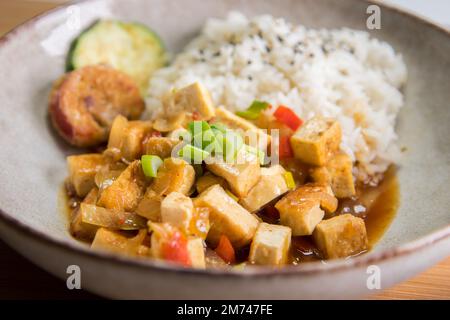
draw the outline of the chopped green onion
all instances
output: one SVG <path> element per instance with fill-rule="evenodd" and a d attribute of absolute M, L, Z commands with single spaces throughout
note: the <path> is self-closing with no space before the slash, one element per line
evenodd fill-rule
<path fill-rule="evenodd" d="M 205 149 L 212 144 L 216 142 L 215 134 L 209 124 L 205 121 L 193 121 L 188 124 L 188 129 L 192 136 L 192 144 L 196 147 L 200 149 Z M 211 153 L 211 146 L 207 151 Z"/>
<path fill-rule="evenodd" d="M 155 155 L 143 155 L 141 159 L 142 168 L 145 176 L 155 178 L 157 175 L 158 168 L 162 165 L 163 162 L 161 158 Z"/>
<path fill-rule="evenodd" d="M 289 172 L 284 172 L 283 176 L 285 180 L 286 184 L 289 189 L 295 189 L 296 186 L 292 173 L 288 171 Z"/>
<path fill-rule="evenodd" d="M 211 129 L 210 125 L 205 121 L 193 121 L 188 124 L 188 129 L 193 136 L 208 130 Z"/>
<path fill-rule="evenodd" d="M 214 131 L 210 129 L 207 130 L 197 134 L 193 137 L 192 144 L 196 147 L 203 149 L 205 149 L 210 145 L 216 142 L 216 139 Z"/>
<path fill-rule="evenodd" d="M 211 129 L 219 131 L 223 133 L 225 133 L 227 129 L 227 128 L 224 124 L 220 123 L 215 123 L 210 125 Z"/>
<path fill-rule="evenodd" d="M 244 146 L 244 141 L 241 135 L 231 130 L 228 130 L 224 133 L 216 132 L 216 137 L 218 145 L 222 149 L 221 152 L 224 157 L 226 162 L 233 161 L 236 157 L 241 148 Z"/>
<path fill-rule="evenodd" d="M 253 147 L 248 145 L 245 145 L 245 148 L 248 153 L 252 154 L 257 156 L 260 164 L 262 167 L 265 163 L 265 153 L 259 149 Z"/>
<path fill-rule="evenodd" d="M 203 150 L 192 145 L 188 144 L 181 148 L 179 152 L 179 156 L 186 160 L 187 162 L 195 164 L 201 164 L 203 160 L 204 160 L 209 157 L 210 153 L 207 152 Z"/>
<path fill-rule="evenodd" d="M 234 200 L 237 202 L 239 201 L 239 198 L 230 191 L 231 190 L 225 189 L 226 193 Z"/>
<path fill-rule="evenodd" d="M 266 102 L 256 100 L 245 110 L 236 112 L 236 115 L 249 120 L 255 120 L 259 117 L 260 113 L 268 108 L 269 108 L 270 104 Z"/>

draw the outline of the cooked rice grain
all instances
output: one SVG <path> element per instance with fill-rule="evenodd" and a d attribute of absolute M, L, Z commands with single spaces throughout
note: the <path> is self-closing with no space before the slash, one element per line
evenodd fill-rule
<path fill-rule="evenodd" d="M 389 44 L 369 37 L 368 33 L 349 29 L 329 30 L 313 30 L 300 25 L 293 25 L 284 20 L 265 15 L 250 19 L 239 13 L 232 11 L 225 20 L 213 19 L 208 20 L 200 35 L 191 42 L 169 67 L 157 71 L 151 79 L 147 100 L 149 111 L 160 109 L 160 98 L 171 89 L 182 87 L 196 81 L 203 83 L 211 92 L 214 102 L 233 110 L 246 109 L 254 99 L 265 100 L 276 106 L 281 104 L 291 107 L 304 121 L 317 114 L 338 119 L 343 129 L 343 139 L 341 149 L 356 161 L 355 176 L 360 180 L 366 181 L 375 178 L 392 163 L 397 161 L 399 152 L 396 142 L 395 124 L 397 115 L 403 104 L 403 97 L 400 90 L 407 78 L 407 71 L 401 55 L 396 53 Z"/>

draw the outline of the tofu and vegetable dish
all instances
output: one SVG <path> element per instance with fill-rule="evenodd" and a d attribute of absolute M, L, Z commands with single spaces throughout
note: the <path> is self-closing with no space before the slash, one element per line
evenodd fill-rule
<path fill-rule="evenodd" d="M 143 25 L 116 21 L 99 21 L 80 35 L 74 42 L 68 56 L 67 73 L 55 83 L 49 99 L 49 115 L 56 132 L 69 144 L 84 151 L 67 157 L 68 176 L 64 185 L 69 217 L 69 231 L 73 237 L 91 246 L 93 250 L 102 250 L 143 259 L 156 259 L 185 267 L 200 268 L 242 268 L 249 265 L 278 266 L 331 259 L 348 258 L 367 252 L 379 239 L 394 216 L 399 201 L 394 163 L 373 155 L 372 160 L 363 160 L 363 152 L 348 143 L 348 122 L 330 112 L 315 112 L 316 108 L 297 113 L 297 107 L 277 100 L 277 88 L 261 88 L 259 95 L 243 96 L 248 102 L 245 108 L 237 108 L 242 102 L 233 93 L 224 98 L 226 88 L 216 91 L 218 80 L 197 78 L 169 87 L 158 97 L 154 91 L 159 78 L 159 90 L 168 83 L 160 78 L 171 71 L 162 41 L 155 33 Z M 208 64 L 207 47 L 201 48 L 204 61 L 193 61 L 185 55 L 205 44 L 197 39 L 172 64 L 203 63 L 205 68 L 218 68 Z M 370 121 L 361 106 L 354 116 L 355 123 Z M 234 38 L 234 47 L 253 35 L 249 30 L 246 35 Z M 376 138 L 370 136 L 363 148 L 375 147 Z M 209 59 L 225 54 L 226 44 Z M 240 90 L 255 93 L 243 84 Z M 258 62 L 248 60 L 242 68 Z M 260 34 L 268 31 L 254 29 L 254 34 Z M 353 128 L 353 135 L 359 134 L 358 128 Z"/>

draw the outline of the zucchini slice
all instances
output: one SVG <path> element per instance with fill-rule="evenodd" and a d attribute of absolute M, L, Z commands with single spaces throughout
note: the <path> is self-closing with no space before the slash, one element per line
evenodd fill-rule
<path fill-rule="evenodd" d="M 148 85 L 149 78 L 153 72 L 167 64 L 167 54 L 163 43 L 156 33 L 144 25 L 137 23 L 127 23 L 119 21 L 109 20 L 100 20 L 85 31 L 73 42 L 67 60 L 66 71 L 71 71 L 88 65 L 105 64 L 126 73 L 134 79 L 144 93 Z"/>

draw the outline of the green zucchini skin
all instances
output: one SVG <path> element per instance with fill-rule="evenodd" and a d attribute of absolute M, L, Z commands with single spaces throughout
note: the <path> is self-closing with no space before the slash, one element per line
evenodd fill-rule
<path fill-rule="evenodd" d="M 114 20 L 99 20 L 81 33 L 71 44 L 67 58 L 66 65 L 66 71 L 71 71 L 89 65 L 102 64 L 109 65 L 114 68 L 126 73 L 134 79 L 143 92 L 146 90 L 150 76 L 154 71 L 167 65 L 168 61 L 165 45 L 160 37 L 152 30 L 143 24 L 134 22 L 125 22 Z"/>

